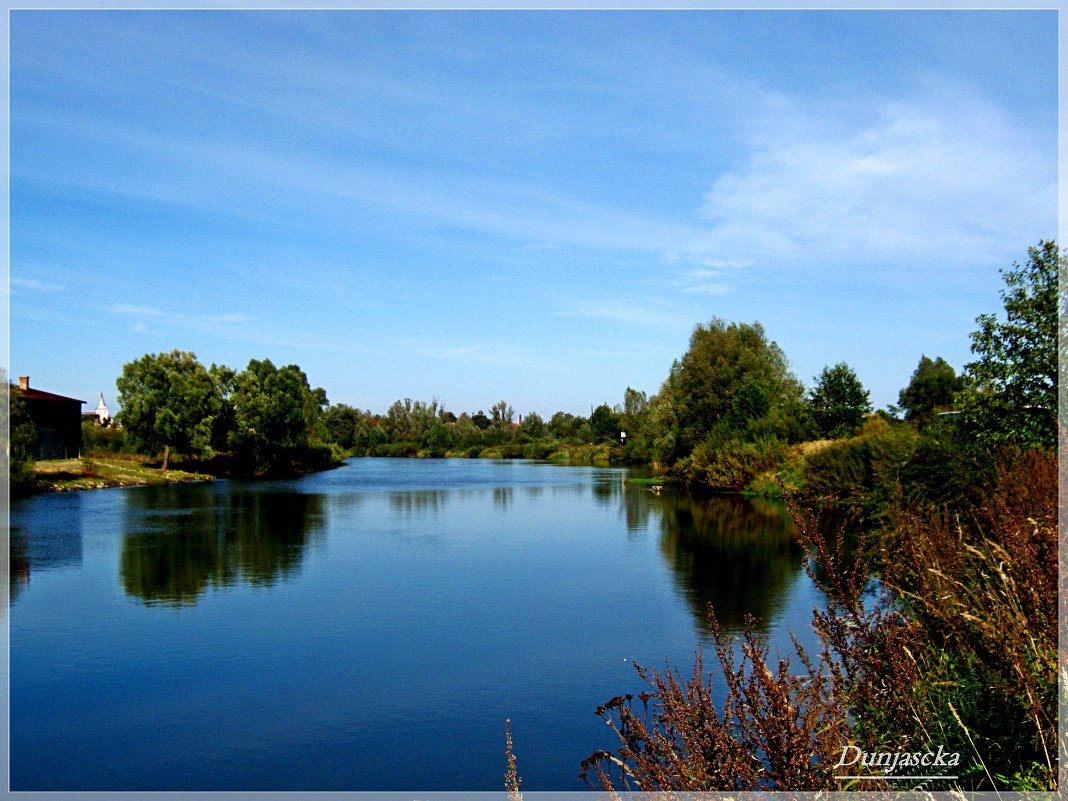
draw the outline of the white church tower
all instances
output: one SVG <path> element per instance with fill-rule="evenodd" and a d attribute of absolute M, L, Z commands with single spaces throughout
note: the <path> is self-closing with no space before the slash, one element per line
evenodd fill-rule
<path fill-rule="evenodd" d="M 95 410 L 95 414 L 101 426 L 106 426 L 110 420 L 110 414 L 103 397 L 102 393 L 100 393 L 98 405 Z"/>

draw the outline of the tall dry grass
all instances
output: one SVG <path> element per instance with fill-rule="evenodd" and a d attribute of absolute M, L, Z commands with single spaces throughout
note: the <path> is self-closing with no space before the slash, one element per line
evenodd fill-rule
<path fill-rule="evenodd" d="M 1053 790 L 1057 788 L 1057 475 L 1055 454 L 1047 451 L 998 453 L 992 480 L 977 506 L 957 509 L 904 504 L 895 510 L 883 535 L 847 556 L 841 536 L 826 538 L 812 514 L 790 503 L 807 551 L 806 569 L 828 596 L 826 608 L 814 610 L 813 623 L 821 644 L 817 655 L 806 654 L 796 642 L 793 659 L 773 662 L 751 619 L 739 639 L 724 635 L 710 616 L 719 671 L 727 685 L 721 704 L 714 702 L 715 672 L 706 671 L 699 651 L 689 678 L 668 667 L 664 672 L 635 667 L 650 689 L 638 695 L 616 696 L 597 710 L 619 741 L 614 751 L 598 751 L 582 762 L 582 776 L 604 788 L 645 791 L 894 789 L 892 781 L 836 779 L 836 766 L 845 744 L 865 751 L 926 752 L 939 748 L 961 755 L 956 778 L 941 789 Z M 871 575 L 882 577 L 872 593 Z"/>

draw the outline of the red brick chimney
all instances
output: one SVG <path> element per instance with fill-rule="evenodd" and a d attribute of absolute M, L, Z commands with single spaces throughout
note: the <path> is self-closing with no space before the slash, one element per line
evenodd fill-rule
<path fill-rule="evenodd" d="M 19 386 L 20 390 L 25 391 L 29 390 L 29 376 L 19 376 Z"/>

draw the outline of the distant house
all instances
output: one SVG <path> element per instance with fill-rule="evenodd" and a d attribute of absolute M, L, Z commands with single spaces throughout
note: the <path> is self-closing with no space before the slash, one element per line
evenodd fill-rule
<path fill-rule="evenodd" d="M 73 458 L 79 456 L 81 445 L 81 408 L 85 401 L 30 388 L 28 376 L 19 376 L 19 386 L 27 413 L 37 429 L 37 438 L 30 450 L 36 459 Z"/>

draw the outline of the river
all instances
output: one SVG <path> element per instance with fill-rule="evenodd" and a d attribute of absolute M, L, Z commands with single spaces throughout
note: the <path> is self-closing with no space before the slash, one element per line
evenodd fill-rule
<path fill-rule="evenodd" d="M 820 602 L 783 509 L 773 502 L 730 497 L 701 500 L 623 483 L 627 470 L 485 460 L 351 459 L 338 469 L 284 481 L 228 481 L 50 494 L 17 501 L 11 505 L 10 774 L 12 791 L 502 790 L 505 766 L 504 726 L 510 718 L 523 790 L 583 790 L 578 764 L 593 751 L 616 745 L 594 710 L 617 693 L 645 690 L 632 664 L 677 665 L 688 675 L 697 646 L 706 646 L 706 668 L 715 668 L 704 611 L 711 602 L 725 628 L 736 630 L 746 612 L 760 618 L 773 650 L 788 651 L 790 630 L 809 643 L 811 609 Z"/>

